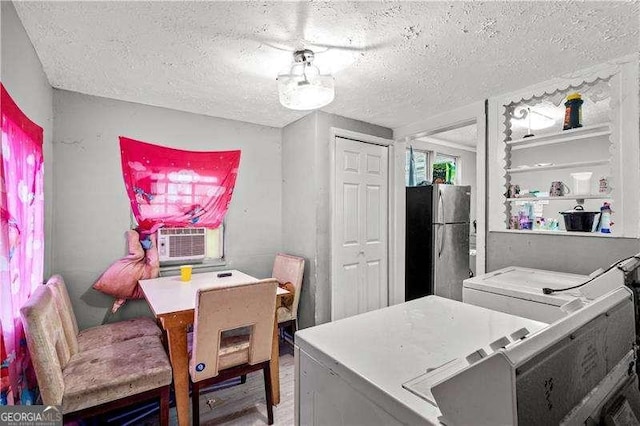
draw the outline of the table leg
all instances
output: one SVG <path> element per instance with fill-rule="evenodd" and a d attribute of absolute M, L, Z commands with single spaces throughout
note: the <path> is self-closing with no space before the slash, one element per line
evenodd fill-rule
<path fill-rule="evenodd" d="M 270 364 L 270 369 L 273 401 L 273 405 L 278 405 L 280 401 L 280 389 L 279 366 L 279 339 L 277 315 L 277 310 L 280 305 L 280 297 L 276 297 L 276 314 L 274 318 L 274 324 L 272 350 Z"/>
<path fill-rule="evenodd" d="M 188 355 L 186 326 L 182 325 L 179 326 L 167 328 L 167 332 L 170 360 L 172 366 L 173 376 L 173 382 L 175 391 L 176 407 L 178 424 L 182 426 L 188 426 L 190 423 L 190 414 Z"/>

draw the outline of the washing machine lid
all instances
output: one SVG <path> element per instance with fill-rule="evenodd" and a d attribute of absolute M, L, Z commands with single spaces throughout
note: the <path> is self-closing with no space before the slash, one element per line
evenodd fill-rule
<path fill-rule="evenodd" d="M 576 298 L 581 296 L 578 290 L 570 290 L 549 295 L 543 294 L 542 289 L 546 287 L 551 288 L 560 288 L 569 287 L 583 283 L 589 278 L 588 276 L 551 271 L 518 267 L 505 268 L 465 280 L 463 287 L 476 290 L 520 299 L 529 300 L 554 306 L 560 306 Z"/>
<path fill-rule="evenodd" d="M 421 424 L 438 425 L 438 408 L 405 388 L 401 384 L 425 374 L 428 369 L 437 368 L 452 360 L 465 357 L 481 348 L 489 350 L 489 344 L 524 328 L 532 334 L 546 327 L 545 323 L 436 296 L 427 296 L 418 299 L 304 329 L 296 333 L 295 345 L 326 368 L 330 373 L 345 381 L 348 385 L 404 424 Z"/>

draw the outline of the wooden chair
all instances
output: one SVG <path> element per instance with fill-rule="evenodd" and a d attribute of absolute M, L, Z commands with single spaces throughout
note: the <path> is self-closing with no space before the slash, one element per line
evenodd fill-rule
<path fill-rule="evenodd" d="M 189 370 L 192 383 L 192 416 L 194 425 L 199 424 L 199 403 L 200 389 L 232 378 L 241 376 L 254 371 L 263 370 L 265 386 L 268 424 L 273 424 L 273 407 L 269 362 L 271 358 L 276 298 L 277 280 L 269 279 L 257 282 L 220 288 L 202 289 L 197 291 L 193 335 Z M 225 337 L 226 332 L 244 327 L 248 329 L 249 334 Z"/>
<path fill-rule="evenodd" d="M 72 354 L 50 286 L 39 286 L 20 310 L 28 346 L 44 405 L 61 405 L 65 422 L 100 414 L 142 401 L 160 398 L 160 423 L 168 426 L 169 406 L 169 391 L 172 375 L 170 363 L 158 336 L 145 336 Z"/>
<path fill-rule="evenodd" d="M 275 259 L 272 273 L 272 277 L 276 279 L 281 286 L 287 283 L 292 283 L 294 289 L 293 300 L 290 306 L 280 306 L 277 311 L 278 321 L 279 326 L 286 326 L 291 325 L 293 329 L 293 333 L 298 330 L 298 325 L 297 316 L 300 297 L 302 286 L 305 262 L 303 258 L 282 253 L 278 253 Z"/>

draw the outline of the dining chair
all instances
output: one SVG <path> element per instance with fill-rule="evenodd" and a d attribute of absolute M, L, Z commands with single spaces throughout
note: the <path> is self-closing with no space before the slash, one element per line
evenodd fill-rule
<path fill-rule="evenodd" d="M 291 325 L 293 329 L 292 336 L 298 328 L 298 308 L 302 286 L 305 262 L 304 258 L 282 253 L 277 253 L 273 266 L 272 277 L 278 281 L 279 285 L 283 286 L 289 283 L 293 286 L 293 299 L 290 305 L 284 304 L 278 308 L 277 312 L 278 322 L 279 326 L 285 327 Z M 291 291 L 291 286 L 287 289 Z"/>
<path fill-rule="evenodd" d="M 62 276 L 54 275 L 47 281 L 46 286 L 50 288 L 60 315 L 65 335 L 72 354 L 93 349 L 107 345 L 145 336 L 162 337 L 162 332 L 153 319 L 146 317 L 139 317 L 95 326 L 83 330 L 79 330 L 76 317 L 70 299 L 67 287 Z"/>
<path fill-rule="evenodd" d="M 241 376 L 254 371 L 263 370 L 265 386 L 268 425 L 273 424 L 273 417 L 270 368 L 276 300 L 277 281 L 271 278 L 257 282 L 197 290 L 189 369 L 192 386 L 192 418 L 194 426 L 199 424 L 199 403 L 200 389 L 232 378 Z M 228 332 L 243 328 L 249 333 L 235 336 Z"/>
<path fill-rule="evenodd" d="M 160 425 L 169 425 L 169 398 L 172 373 L 170 362 L 158 336 L 144 336 L 106 345 L 94 349 L 74 353 L 70 347 L 51 288 L 43 285 L 37 288 L 20 310 L 27 345 L 34 368 L 43 404 L 60 406 L 65 422 L 87 418 L 147 400 L 160 400 Z"/>

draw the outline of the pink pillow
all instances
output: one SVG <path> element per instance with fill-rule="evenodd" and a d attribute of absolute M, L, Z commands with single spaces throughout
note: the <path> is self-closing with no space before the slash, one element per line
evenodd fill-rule
<path fill-rule="evenodd" d="M 151 248 L 145 252 L 141 245 L 138 232 L 134 230 L 128 230 L 126 234 L 128 245 L 128 255 L 113 263 L 98 279 L 94 284 L 93 288 L 106 294 L 113 296 L 118 299 L 130 299 L 143 298 L 143 294 L 138 284 L 138 280 L 143 279 L 156 278 L 159 274 L 159 262 L 155 234 L 151 234 Z M 115 311 L 125 301 L 116 301 L 113 311 Z"/>

